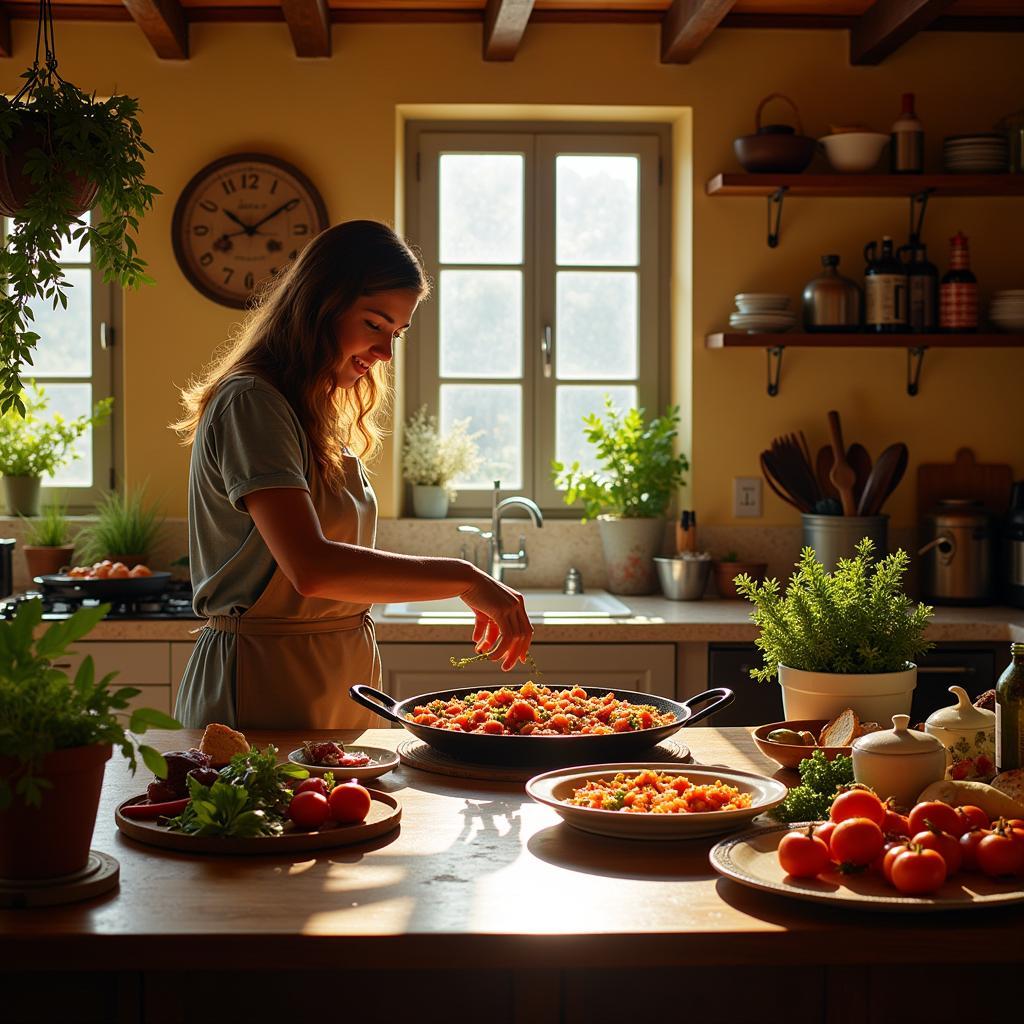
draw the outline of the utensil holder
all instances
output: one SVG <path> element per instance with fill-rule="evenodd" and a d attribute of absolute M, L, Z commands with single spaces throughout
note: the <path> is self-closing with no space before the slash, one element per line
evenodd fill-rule
<path fill-rule="evenodd" d="M 801 515 L 803 529 L 803 546 L 813 548 L 819 562 L 823 563 L 828 571 L 834 571 L 839 558 L 854 558 L 856 545 L 865 537 L 869 537 L 875 544 L 875 557 L 880 558 L 888 554 L 888 515 L 859 516 L 823 515 L 805 513 Z"/>

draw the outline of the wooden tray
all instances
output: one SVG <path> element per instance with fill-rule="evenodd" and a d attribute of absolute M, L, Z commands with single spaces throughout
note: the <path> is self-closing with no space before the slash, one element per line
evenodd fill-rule
<path fill-rule="evenodd" d="M 1013 479 L 1012 467 L 1007 464 L 977 464 L 973 451 L 966 447 L 958 450 L 953 463 L 923 463 L 917 467 L 917 518 L 920 522 L 943 498 L 965 498 L 981 500 L 987 510 L 997 515 L 1004 515 L 1008 508 Z"/>
<path fill-rule="evenodd" d="M 131 804 L 146 802 L 143 794 L 124 801 L 115 809 L 115 821 L 119 830 L 125 835 L 140 842 L 173 850 L 190 853 L 251 854 L 278 854 L 348 845 L 368 841 L 396 829 L 401 821 L 401 804 L 389 794 L 371 789 L 371 808 L 364 823 L 349 825 L 334 825 L 319 831 L 287 830 L 283 835 L 274 837 L 200 837 L 172 831 L 154 822 L 125 818 L 120 809 Z"/>
<path fill-rule="evenodd" d="M 978 873 L 960 872 L 931 897 L 902 896 L 878 874 L 870 871 L 854 875 L 842 875 L 837 872 L 810 879 L 791 879 L 778 864 L 777 849 L 783 836 L 791 829 L 799 826 L 795 824 L 760 828 L 721 841 L 709 851 L 711 864 L 720 873 L 745 886 L 802 900 L 829 904 L 841 908 L 893 912 L 912 912 L 980 909 L 1011 903 L 1024 904 L 1024 887 L 1019 880 L 995 880 Z"/>

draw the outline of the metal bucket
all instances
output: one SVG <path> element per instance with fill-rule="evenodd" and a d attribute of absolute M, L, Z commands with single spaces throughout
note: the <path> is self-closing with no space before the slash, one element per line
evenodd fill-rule
<path fill-rule="evenodd" d="M 833 571 L 840 558 L 852 558 L 855 554 L 855 547 L 864 537 L 868 537 L 875 543 L 875 558 L 881 558 L 888 554 L 887 526 L 889 517 L 885 515 L 871 516 L 855 516 L 802 514 L 803 534 L 803 545 L 814 549 L 819 562 L 823 563 L 828 571 Z"/>

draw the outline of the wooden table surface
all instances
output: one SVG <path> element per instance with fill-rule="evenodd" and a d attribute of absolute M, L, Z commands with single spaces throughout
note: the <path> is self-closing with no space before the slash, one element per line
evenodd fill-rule
<path fill-rule="evenodd" d="M 607 839 L 579 832 L 527 797 L 521 785 L 455 779 L 402 767 L 370 784 L 394 794 L 404 806 L 401 829 L 369 844 L 288 857 L 187 855 L 146 847 L 119 835 L 112 810 L 124 798 L 142 792 L 150 776 L 143 767 L 135 780 L 117 755 L 109 764 L 93 847 L 116 856 L 121 866 L 120 889 L 103 898 L 58 908 L 0 912 L 0 955 L 8 971 L 54 963 L 176 970 L 214 959 L 221 968 L 376 966 L 397 959 L 420 966 L 499 965 L 505 968 L 770 964 L 1024 962 L 1024 910 L 1009 908 L 953 914 L 901 915 L 845 911 L 753 891 L 714 874 L 706 855 L 714 840 L 660 843 Z M 699 762 L 726 764 L 794 780 L 757 752 L 746 729 L 694 728 L 678 733 Z M 343 739 L 393 748 L 408 735 L 399 729 L 343 734 Z M 180 749 L 198 741 L 200 732 L 152 733 L 158 749 Z M 285 753 L 310 735 L 252 733 L 252 742 L 274 741 Z"/>

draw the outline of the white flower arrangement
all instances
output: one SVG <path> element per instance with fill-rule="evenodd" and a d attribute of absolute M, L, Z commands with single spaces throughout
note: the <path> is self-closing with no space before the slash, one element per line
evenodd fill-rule
<path fill-rule="evenodd" d="M 413 485 L 437 486 L 445 488 L 451 501 L 457 493 L 450 483 L 458 476 L 473 474 L 482 461 L 475 441 L 484 431 L 469 433 L 469 419 L 454 421 L 449 432 L 441 437 L 436 417 L 428 415 L 425 404 L 406 422 L 402 456 L 402 470 L 404 478 Z"/>

